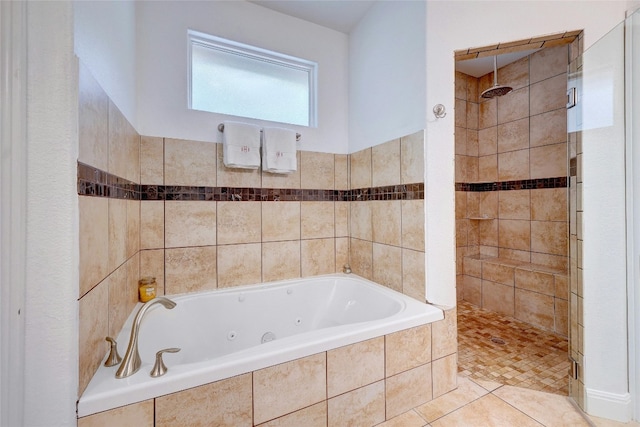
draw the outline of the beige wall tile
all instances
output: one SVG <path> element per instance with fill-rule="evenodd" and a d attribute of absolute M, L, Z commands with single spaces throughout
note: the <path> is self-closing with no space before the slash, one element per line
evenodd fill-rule
<path fill-rule="evenodd" d="M 455 74 L 454 85 L 455 83 L 455 99 L 467 100 L 467 81 L 469 76 L 461 72 L 456 71 Z"/>
<path fill-rule="evenodd" d="M 335 427 L 342 426 L 346 427 L 355 426 L 369 426 L 379 424 L 385 420 L 385 384 L 383 380 L 333 398 L 328 400 L 328 426 Z"/>
<path fill-rule="evenodd" d="M 105 281 L 108 287 L 109 325 L 109 329 L 108 334 L 115 339 L 122 328 L 123 325 L 138 301 L 137 280 L 135 276 L 129 278 L 129 269 L 133 273 L 138 271 L 139 265 L 139 258 L 136 256 L 127 261 L 126 263 L 111 274 Z M 135 265 L 135 269 L 130 267 Z"/>
<path fill-rule="evenodd" d="M 478 155 L 483 156 L 495 154 L 497 153 L 497 126 L 490 127 L 478 130 Z"/>
<path fill-rule="evenodd" d="M 478 103 L 479 101 L 479 92 L 478 87 L 479 83 L 477 78 L 473 78 L 469 75 L 467 78 L 467 100 L 470 102 Z"/>
<path fill-rule="evenodd" d="M 78 419 L 78 427 L 98 427 L 121 426 L 154 427 L 154 400 L 150 399 L 145 401 L 117 408 L 107 411 L 98 413 Z"/>
<path fill-rule="evenodd" d="M 517 151 L 502 153 L 498 155 L 498 178 L 500 181 L 519 180 L 530 179 L 529 164 L 529 150 L 519 150 Z"/>
<path fill-rule="evenodd" d="M 100 169 L 104 171 L 108 171 L 108 119 L 109 101 L 107 95 L 94 78 L 86 66 L 80 62 L 79 71 L 79 96 L 78 139 L 79 143 L 78 150 L 78 161 Z"/>
<path fill-rule="evenodd" d="M 569 54 L 567 45 L 564 45 L 555 47 L 542 49 L 532 54 L 530 64 L 530 76 L 532 84 L 551 77 L 561 74 L 566 73 L 569 62 Z"/>
<path fill-rule="evenodd" d="M 360 201 L 351 203 L 350 209 L 351 217 L 351 237 L 371 241 L 373 236 L 372 223 L 372 201 Z"/>
<path fill-rule="evenodd" d="M 467 240 L 467 234 L 468 230 L 469 222 L 468 220 L 460 220 L 456 222 L 456 246 L 459 247 L 468 245 Z"/>
<path fill-rule="evenodd" d="M 327 407 L 327 401 L 322 402 L 284 416 L 262 424 L 256 427 L 298 427 L 302 426 L 309 427 L 326 427 L 327 425 L 328 412 Z"/>
<path fill-rule="evenodd" d="M 568 249 L 567 222 L 538 221 L 531 221 L 531 250 L 537 252 L 566 256 Z"/>
<path fill-rule="evenodd" d="M 499 219 L 508 219 L 529 220 L 531 216 L 531 194 L 530 190 L 511 190 L 509 191 L 502 191 L 498 192 L 499 204 Z"/>
<path fill-rule="evenodd" d="M 433 392 L 433 397 L 436 398 L 457 388 L 457 353 L 433 361 L 432 364 Z"/>
<path fill-rule="evenodd" d="M 519 250 L 507 248 L 498 248 L 498 257 L 505 259 L 527 263 L 531 263 L 531 252 L 528 250 Z"/>
<path fill-rule="evenodd" d="M 79 377 L 78 382 L 79 384 L 78 395 L 82 394 L 109 349 L 109 345 L 105 340 L 109 333 L 108 326 L 109 313 L 108 312 L 108 296 L 109 286 L 106 280 L 101 283 L 101 284 L 95 287 L 83 297 L 79 301 Z"/>
<path fill-rule="evenodd" d="M 492 246 L 498 246 L 498 220 L 483 220 L 478 222 L 478 232 L 479 242 L 481 245 Z"/>
<path fill-rule="evenodd" d="M 555 144 L 530 149 L 530 160 L 531 178 L 546 178 L 566 176 L 568 164 L 567 157 L 566 144 Z"/>
<path fill-rule="evenodd" d="M 222 245 L 217 247 L 218 287 L 225 287 L 249 284 L 254 284 L 262 282 L 262 278 L 261 273 L 262 269 L 261 244 L 255 244 Z"/>
<path fill-rule="evenodd" d="M 497 128 L 497 149 L 499 153 L 520 150 L 529 148 L 529 117 L 501 124 Z"/>
<path fill-rule="evenodd" d="M 181 426 L 212 425 L 223 427 L 252 427 L 252 377 L 250 373 L 238 376 L 156 398 L 155 409 L 157 427 L 173 426 L 177 427 Z"/>
<path fill-rule="evenodd" d="M 466 151 L 467 155 L 474 156 L 478 156 L 479 150 L 479 131 L 477 130 L 467 129 L 467 144 Z"/>
<path fill-rule="evenodd" d="M 396 416 L 413 408 L 432 400 L 432 379 L 431 364 L 425 364 L 386 379 L 386 415 L 388 419 Z"/>
<path fill-rule="evenodd" d="M 531 250 L 531 225 L 529 221 L 525 220 L 499 220 L 499 246 L 502 248 L 507 248 L 521 250 Z"/>
<path fill-rule="evenodd" d="M 543 189 L 533 190 L 531 193 L 531 214 L 532 220 L 551 221 L 567 221 L 567 188 L 555 188 L 553 189 Z"/>
<path fill-rule="evenodd" d="M 254 423 L 258 424 L 278 417 L 314 404 L 326 399 L 326 353 L 318 354 L 262 369 L 254 372 L 253 377 L 254 407 Z"/>
<path fill-rule="evenodd" d="M 263 171 L 262 174 L 262 188 L 280 188 L 297 189 L 301 188 L 301 167 L 299 166 L 295 172 L 287 174 L 281 174 L 271 173 Z M 302 165 L 301 164 L 301 153 L 299 150 L 296 155 L 297 157 L 297 165 Z"/>
<path fill-rule="evenodd" d="M 402 231 L 401 238 L 401 247 L 412 249 L 419 251 L 424 251 L 424 237 L 425 233 L 424 228 L 425 219 L 424 208 L 424 200 L 403 200 L 401 203 L 401 210 L 402 216 L 401 227 Z"/>
<path fill-rule="evenodd" d="M 401 138 L 400 151 L 401 151 L 400 158 L 400 184 L 419 183 L 424 183 L 424 131 L 420 131 L 413 134 Z M 477 148 L 477 130 L 475 136 Z"/>
<path fill-rule="evenodd" d="M 534 292 L 527 291 L 522 289 L 516 289 L 515 296 L 515 317 L 527 323 L 549 330 L 554 330 L 554 298 L 550 296 L 544 295 Z"/>
<path fill-rule="evenodd" d="M 352 238 L 350 244 L 350 262 L 351 268 L 354 273 L 373 281 L 373 256 L 372 249 L 373 245 L 372 242 Z"/>
<path fill-rule="evenodd" d="M 349 253 L 349 238 L 336 238 L 335 241 L 336 254 L 335 263 L 335 272 L 343 272 L 344 264 L 350 264 Z"/>
<path fill-rule="evenodd" d="M 479 213 L 481 217 L 496 218 L 498 217 L 498 193 L 493 191 L 488 192 L 482 192 L 480 196 L 480 209 Z"/>
<path fill-rule="evenodd" d="M 467 192 L 467 217 L 480 216 L 480 204 L 481 196 L 479 193 Z"/>
<path fill-rule="evenodd" d="M 567 139 L 567 113 L 565 108 L 551 111 L 530 117 L 530 143 L 531 147 L 536 147 L 553 144 L 562 143 L 566 143 Z"/>
<path fill-rule="evenodd" d="M 432 323 L 432 361 L 457 352 L 457 326 L 456 309 L 452 308 L 444 311 L 445 319 Z"/>
<path fill-rule="evenodd" d="M 479 130 L 485 129 L 489 127 L 495 126 L 498 124 L 497 119 L 497 101 L 495 98 L 490 100 L 483 100 L 479 105 L 479 119 L 478 126 Z"/>
<path fill-rule="evenodd" d="M 140 138 L 136 131 L 113 103 L 109 99 L 109 109 L 108 132 L 109 137 L 108 150 L 108 172 L 120 177 L 136 183 L 140 183 Z"/>
<path fill-rule="evenodd" d="M 128 259 L 140 250 L 140 219 L 141 221 L 140 212 L 141 202 L 138 200 L 126 200 L 127 218 L 127 226 L 126 230 L 127 234 L 126 243 L 126 255 Z"/>
<path fill-rule="evenodd" d="M 475 277 L 482 278 L 482 262 L 480 259 L 468 257 L 464 257 L 463 264 L 463 273 L 470 276 Z"/>
<path fill-rule="evenodd" d="M 142 250 L 140 253 L 140 259 L 139 278 L 147 276 L 155 277 L 158 287 L 156 291 L 157 295 L 164 295 L 165 293 L 164 279 L 165 263 L 165 249 L 156 249 L 154 250 Z"/>
<path fill-rule="evenodd" d="M 530 107 L 531 115 L 535 115 L 566 107 L 566 102 L 567 80 L 566 74 L 561 74 L 554 77 L 541 81 L 530 86 Z"/>
<path fill-rule="evenodd" d="M 480 307 L 482 306 L 482 279 L 466 275 L 463 275 L 463 299 L 468 302 Z"/>
<path fill-rule="evenodd" d="M 300 240 L 295 241 L 273 242 L 262 243 L 262 282 L 282 280 L 301 277 L 300 259 L 301 255 Z"/>
<path fill-rule="evenodd" d="M 400 139 L 397 139 L 372 147 L 372 186 L 376 187 L 379 186 L 396 185 L 400 183 Z"/>
<path fill-rule="evenodd" d="M 216 144 L 217 153 L 216 172 L 216 185 L 222 187 L 256 187 L 258 188 L 262 186 L 262 179 L 260 169 L 248 169 L 228 168 L 224 166 L 223 157 L 223 151 L 222 144 Z"/>
<path fill-rule="evenodd" d="M 467 155 L 467 128 L 457 127 L 456 126 L 454 134 L 454 140 L 455 154 L 460 155 Z"/>
<path fill-rule="evenodd" d="M 359 151 L 350 155 L 351 169 L 350 167 L 351 178 L 351 189 L 367 188 L 372 186 L 371 167 L 371 159 L 372 151 L 371 148 Z"/>
<path fill-rule="evenodd" d="M 514 317 L 514 289 L 513 287 L 485 280 L 482 280 L 482 308 L 508 316 Z"/>
<path fill-rule="evenodd" d="M 455 122 L 455 127 L 462 127 L 466 128 L 467 126 L 466 120 L 467 116 L 467 101 L 460 99 L 456 99 L 455 102 L 454 112 Z"/>
<path fill-rule="evenodd" d="M 393 201 L 373 201 L 371 210 L 372 226 L 372 236 L 374 242 L 392 245 L 400 246 L 402 233 L 401 228 L 402 213 L 401 210 L 401 201 L 395 200 Z"/>
<path fill-rule="evenodd" d="M 525 118 L 529 116 L 529 107 L 528 103 L 529 99 L 529 87 L 527 86 L 520 89 L 515 90 L 504 96 L 497 98 L 498 107 L 498 124 L 501 124 Z"/>
<path fill-rule="evenodd" d="M 108 275 L 109 271 L 109 228 L 108 199 L 88 196 L 78 196 L 79 208 L 79 296 L 83 295 Z"/>
<path fill-rule="evenodd" d="M 201 186 L 216 186 L 216 165 L 217 159 L 216 144 L 211 142 L 206 142 L 165 138 L 164 173 L 164 181 L 166 185 Z"/>
<path fill-rule="evenodd" d="M 478 103 L 467 102 L 467 116 L 466 120 L 468 129 L 478 129 L 479 107 Z"/>
<path fill-rule="evenodd" d="M 425 364 L 431 362 L 431 324 L 424 325 L 399 331 L 385 336 L 385 354 L 386 378 L 409 370 Z"/>
<path fill-rule="evenodd" d="M 350 208 L 351 202 L 334 202 L 335 216 L 335 237 L 345 237 L 349 236 L 349 222 Z"/>
<path fill-rule="evenodd" d="M 303 240 L 300 242 L 301 276 L 304 277 L 334 273 L 336 270 L 336 247 L 334 239 L 321 239 Z"/>
<path fill-rule="evenodd" d="M 164 184 L 164 139 L 159 137 L 154 137 L 142 136 L 140 142 L 140 183 L 148 185 L 160 185 Z"/>
<path fill-rule="evenodd" d="M 301 202 L 300 212 L 301 216 L 300 222 L 301 234 L 302 239 L 322 238 L 335 237 L 335 213 L 334 202 L 323 201 L 317 202 L 310 202 Z"/>
<path fill-rule="evenodd" d="M 518 288 L 524 289 L 548 295 L 553 296 L 555 292 L 555 285 L 554 276 L 555 275 L 539 271 L 533 271 L 522 268 L 516 268 L 515 273 L 515 286 Z"/>
<path fill-rule="evenodd" d="M 327 393 L 330 398 L 381 380 L 385 379 L 385 340 L 382 336 L 373 339 L 327 351 Z"/>
<path fill-rule="evenodd" d="M 261 241 L 261 202 L 217 202 L 217 241 L 218 245 L 242 243 L 252 243 Z"/>
<path fill-rule="evenodd" d="M 216 245 L 216 203 L 204 201 L 165 201 L 165 246 L 168 248 L 176 247 L 197 246 Z"/>
<path fill-rule="evenodd" d="M 261 202 L 262 216 L 262 242 L 274 241 L 295 240 L 300 240 L 300 202 L 279 201 L 279 202 Z"/>
<path fill-rule="evenodd" d="M 375 243 L 373 243 L 373 281 L 401 293 L 403 288 L 402 279 L 402 248 Z"/>
<path fill-rule="evenodd" d="M 203 246 L 201 247 L 188 247 L 182 248 L 166 249 L 165 254 L 165 288 L 166 294 L 174 294 L 190 292 L 195 292 L 207 290 L 216 289 L 217 285 L 216 257 L 217 253 L 217 246 Z"/>
<path fill-rule="evenodd" d="M 422 302 L 425 302 L 425 253 L 421 251 L 416 251 L 402 248 L 402 293 Z"/>
<path fill-rule="evenodd" d="M 164 219 L 165 209 L 165 202 L 161 200 L 162 201 L 141 201 L 140 212 L 140 245 L 141 249 L 150 249 L 163 248 L 164 246 L 165 223 Z"/>
<path fill-rule="evenodd" d="M 350 182 L 349 181 L 348 171 L 349 161 L 349 156 L 341 154 L 335 154 L 334 157 L 335 164 L 334 165 L 335 171 L 334 184 L 336 190 L 348 190 Z"/>
<path fill-rule="evenodd" d="M 301 188 L 306 189 L 334 189 L 335 185 L 334 180 L 336 175 L 334 154 L 304 151 L 300 151 L 300 168 Z"/>
<path fill-rule="evenodd" d="M 498 69 L 498 83 L 504 85 L 510 86 L 515 90 L 529 85 L 529 58 L 526 57 Z"/>
<path fill-rule="evenodd" d="M 569 291 L 569 283 L 568 276 L 564 274 L 554 274 L 554 284 L 555 288 L 554 293 L 555 297 L 564 299 L 568 299 Z"/>
<path fill-rule="evenodd" d="M 497 154 L 491 155 L 478 157 L 478 182 L 493 182 L 498 180 L 498 173 Z"/>
<path fill-rule="evenodd" d="M 532 263 L 559 269 L 567 271 L 566 270 L 568 267 L 568 257 L 560 255 L 556 255 L 541 253 L 531 252 L 531 261 Z"/>
<path fill-rule="evenodd" d="M 126 260 L 127 252 L 127 200 L 121 199 L 114 199 L 110 198 L 108 201 L 109 223 L 109 271 L 113 271 Z"/>
<path fill-rule="evenodd" d="M 455 191 L 455 218 L 458 219 L 467 218 L 467 192 L 459 191 Z"/>
<path fill-rule="evenodd" d="M 514 286 L 514 267 L 495 262 L 482 261 L 482 279 L 510 286 Z"/>
<path fill-rule="evenodd" d="M 556 298 L 554 299 L 555 309 L 554 313 L 555 315 L 555 332 L 559 334 L 564 336 L 568 336 L 568 328 L 569 330 L 568 321 L 568 313 L 569 315 L 568 301 L 566 300 Z"/>

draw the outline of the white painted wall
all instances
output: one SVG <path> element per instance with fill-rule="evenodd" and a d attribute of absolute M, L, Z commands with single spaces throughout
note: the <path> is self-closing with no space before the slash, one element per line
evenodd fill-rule
<path fill-rule="evenodd" d="M 460 49 L 482 46 L 575 29 L 585 29 L 585 48 L 589 47 L 624 19 L 624 13 L 630 4 L 625 1 L 572 1 L 550 2 L 523 1 L 515 2 L 493 1 L 469 1 L 447 2 L 427 2 L 427 88 L 426 107 L 428 116 L 433 105 L 443 103 L 450 112 L 445 119 L 435 121 L 428 117 L 426 142 L 426 166 L 428 281 L 427 286 L 432 288 L 433 299 L 447 305 L 455 303 L 455 266 L 450 259 L 454 233 L 454 139 L 454 116 L 452 111 L 454 104 L 454 69 L 453 52 Z M 585 302 L 585 321 L 595 325 L 602 320 L 601 313 L 614 313 L 625 309 L 626 305 L 619 305 L 619 297 L 623 291 L 626 283 L 612 280 L 593 282 L 606 274 L 595 269 L 607 269 L 606 265 L 600 264 L 591 271 L 592 277 L 585 276 L 585 283 L 597 283 L 600 295 L 609 294 L 613 297 Z M 585 381 L 588 388 L 616 395 L 623 395 L 627 392 L 626 367 L 617 362 L 612 365 L 595 358 L 587 360 Z M 608 321 L 605 329 L 598 327 L 586 331 L 585 341 L 592 352 L 605 347 L 617 349 L 619 355 L 627 352 L 626 323 L 617 320 L 615 326 Z M 625 255 L 617 245 L 610 247 L 604 245 L 596 250 L 612 251 L 611 256 L 623 260 Z M 618 202 L 613 209 L 623 213 L 625 208 Z M 598 304 L 601 308 L 594 312 L 588 304 Z M 599 412 L 594 414 L 610 416 L 610 413 Z M 607 406 L 616 412 L 616 404 Z M 592 196 L 586 189 L 585 198 Z M 445 254 L 437 253 L 444 248 Z M 605 407 L 609 404 L 602 400 Z"/>
<path fill-rule="evenodd" d="M 346 153 L 348 133 L 348 40 L 345 34 L 276 12 L 248 2 L 240 1 L 222 1 L 208 2 L 172 1 L 168 2 L 137 2 L 137 46 L 139 54 L 137 67 L 138 121 L 137 130 L 144 135 L 218 142 L 222 139 L 217 129 L 218 124 L 233 117 L 205 112 L 188 110 L 187 39 L 187 30 L 191 29 L 318 62 L 319 66 L 318 97 L 318 128 L 284 125 L 302 134 L 299 149 L 318 152 Z M 247 122 L 268 126 L 274 123 L 243 119 Z"/>
<path fill-rule="evenodd" d="M 112 100 L 133 126 L 137 128 L 136 111 L 136 52 L 135 33 L 136 25 L 135 2 L 130 0 L 122 1 L 73 1 L 75 53 L 88 68 Z"/>
<path fill-rule="evenodd" d="M 426 3 L 413 1 L 382 1 L 374 4 L 360 23 L 349 35 L 349 152 L 352 153 L 406 135 L 414 133 L 425 128 L 425 83 Z"/>
<path fill-rule="evenodd" d="M 73 17 L 72 4 L 69 0 L 52 2 L 27 2 L 28 73 L 27 82 L 27 190 L 26 243 L 25 347 L 24 426 L 75 426 L 75 407 L 78 383 L 78 342 L 77 319 L 78 269 L 78 205 L 76 193 L 77 161 L 78 88 L 77 65 L 73 51 Z"/>

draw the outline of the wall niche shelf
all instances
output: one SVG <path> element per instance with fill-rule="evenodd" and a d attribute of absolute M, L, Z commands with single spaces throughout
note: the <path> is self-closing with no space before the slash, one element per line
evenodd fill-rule
<path fill-rule="evenodd" d="M 480 221 L 485 220 L 493 220 L 496 218 L 485 216 L 473 216 L 475 217 L 470 217 L 467 219 L 472 220 L 476 220 Z"/>

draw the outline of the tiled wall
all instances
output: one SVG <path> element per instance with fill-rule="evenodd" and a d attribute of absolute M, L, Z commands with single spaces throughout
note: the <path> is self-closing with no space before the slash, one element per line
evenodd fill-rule
<path fill-rule="evenodd" d="M 352 268 L 355 273 L 422 301 L 425 297 L 424 192 L 424 133 L 420 132 L 357 152 L 350 155 L 351 189 L 353 201 L 351 205 L 350 259 Z M 390 186 L 394 192 L 374 200 L 367 195 L 370 187 L 376 188 Z"/>
<path fill-rule="evenodd" d="M 543 49 L 498 70 L 498 83 L 513 87 L 512 93 L 489 100 L 480 97 L 480 93 L 493 84 L 493 72 L 479 78 L 456 73 L 456 222 L 458 297 L 546 329 L 567 335 L 568 292 L 567 275 L 568 262 L 567 179 L 566 88 L 569 47 L 565 45 Z"/>
<path fill-rule="evenodd" d="M 456 387 L 457 365 L 456 316 L 455 308 L 445 312 L 444 320 L 394 333 L 227 379 L 79 419 L 79 427 L 110 425 L 163 426 L 208 425 L 237 427 L 248 426 L 328 426 L 375 425 L 432 400 Z"/>

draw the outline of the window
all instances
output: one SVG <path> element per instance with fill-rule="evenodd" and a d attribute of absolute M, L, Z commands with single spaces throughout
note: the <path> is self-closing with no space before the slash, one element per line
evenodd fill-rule
<path fill-rule="evenodd" d="M 217 113 L 305 126 L 316 126 L 316 86 L 317 64 L 313 62 L 189 30 L 190 68 L 189 108 Z"/>

